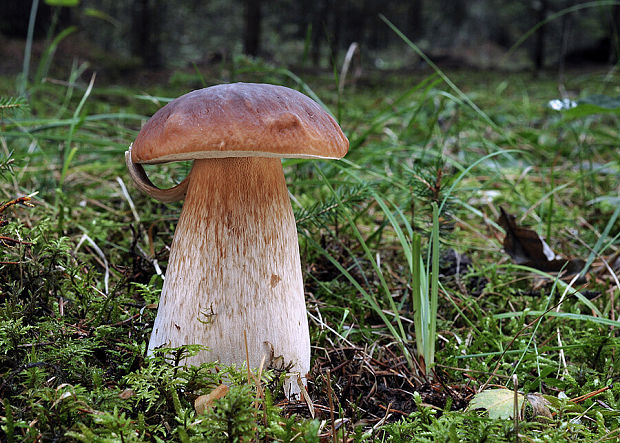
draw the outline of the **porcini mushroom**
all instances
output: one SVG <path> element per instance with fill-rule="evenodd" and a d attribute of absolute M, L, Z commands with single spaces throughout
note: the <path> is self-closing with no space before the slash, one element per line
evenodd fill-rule
<path fill-rule="evenodd" d="M 296 227 L 280 160 L 284 157 L 334 159 L 343 157 L 348 149 L 348 141 L 333 118 L 315 102 L 298 91 L 277 85 L 236 83 L 211 87 L 191 92 L 172 101 L 156 112 L 144 126 L 126 153 L 127 167 L 138 188 L 156 199 L 167 202 L 185 199 L 172 244 L 163 288 L 149 346 L 149 352 L 159 347 L 176 347 L 189 344 L 203 344 L 209 348 L 186 360 L 187 365 L 216 360 L 223 364 L 240 364 L 246 361 L 246 339 L 249 368 L 258 368 L 264 358 L 267 365 L 289 370 L 285 388 L 288 397 L 299 394 L 298 378 L 304 383 L 310 364 L 310 345 Z M 184 160 L 195 160 L 187 178 L 173 189 L 161 190 L 151 183 L 141 165 Z"/>

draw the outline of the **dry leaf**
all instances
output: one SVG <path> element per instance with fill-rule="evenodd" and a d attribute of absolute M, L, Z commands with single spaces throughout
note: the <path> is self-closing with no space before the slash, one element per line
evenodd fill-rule
<path fill-rule="evenodd" d="M 578 272 L 583 268 L 584 262 L 578 259 L 572 260 L 567 260 L 558 255 L 556 255 L 543 238 L 534 231 L 517 225 L 515 216 L 506 212 L 500 207 L 501 213 L 498 223 L 505 231 L 505 235 L 503 243 L 504 249 L 517 264 L 528 266 L 546 272 L 559 272 L 563 268 L 569 274 L 574 274 Z"/>
<path fill-rule="evenodd" d="M 548 419 L 553 419 L 553 417 L 549 407 L 551 404 L 544 396 L 538 393 L 531 393 L 526 395 L 526 398 L 529 404 L 532 406 L 534 419 L 537 419 L 537 417 L 544 417 Z"/>
<path fill-rule="evenodd" d="M 121 399 L 125 400 L 135 395 L 135 391 L 131 389 L 125 389 L 118 395 Z"/>
<path fill-rule="evenodd" d="M 514 397 L 515 393 L 511 390 L 505 389 L 487 389 L 475 395 L 468 406 L 467 410 L 483 409 L 487 410 L 490 418 L 495 419 L 509 419 L 513 418 L 514 412 Z M 519 411 L 523 408 L 524 397 L 522 394 L 517 394 Z"/>
<path fill-rule="evenodd" d="M 219 399 L 225 396 L 229 390 L 228 386 L 223 384 L 218 386 L 214 389 L 208 394 L 199 396 L 195 400 L 194 404 L 195 410 L 197 414 L 201 414 L 212 407 L 215 400 Z"/>

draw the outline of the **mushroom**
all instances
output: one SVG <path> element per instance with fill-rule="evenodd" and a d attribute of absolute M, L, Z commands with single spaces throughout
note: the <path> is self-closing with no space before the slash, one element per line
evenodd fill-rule
<path fill-rule="evenodd" d="M 265 361 L 269 366 L 288 370 L 284 391 L 289 398 L 298 395 L 310 366 L 310 344 L 296 227 L 280 157 L 336 159 L 346 155 L 349 142 L 333 118 L 315 102 L 300 92 L 277 85 L 236 83 L 215 86 L 191 92 L 172 101 L 156 112 L 144 126 L 126 153 L 126 162 L 131 176 L 140 190 L 161 201 L 170 202 L 186 198 L 173 239 L 161 297 L 148 348 L 151 353 L 155 348 L 199 344 L 209 348 L 185 359 L 187 365 L 217 360 L 221 364 L 241 364 L 247 360 L 248 367 L 257 368 Z M 163 190 L 152 184 L 141 165 L 194 159 L 191 171 L 185 180 L 171 189 Z"/>

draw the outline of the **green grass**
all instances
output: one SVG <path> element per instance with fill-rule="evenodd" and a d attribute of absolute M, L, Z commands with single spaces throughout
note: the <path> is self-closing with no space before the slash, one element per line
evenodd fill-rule
<path fill-rule="evenodd" d="M 535 79 L 524 73 L 464 72 L 369 74 L 339 95 L 333 77 L 301 78 L 285 70 L 239 59 L 231 72 L 236 80 L 267 81 L 295 87 L 320 98 L 339 119 L 352 144 L 343 162 L 285 161 L 285 171 L 298 223 L 314 361 L 309 387 L 317 416 L 311 419 L 306 405 L 288 405 L 283 399 L 281 374 L 268 370 L 249 383 L 244 368 L 182 368 L 162 357 L 146 358 L 146 346 L 162 281 L 157 269 L 165 267 L 180 204 L 162 205 L 135 191 L 125 170 L 123 154 L 144 120 L 170 98 L 185 92 L 183 82 L 138 87 L 102 85 L 77 66 L 67 75 L 68 83 L 32 82 L 27 97 L 16 101 L 15 78 L 0 78 L 0 202 L 31 194 L 34 207 L 12 205 L 0 213 L 0 422 L 5 441 L 217 441 L 353 439 L 357 441 L 514 441 L 514 421 L 487 418 L 484 412 L 464 410 L 473 394 L 486 385 L 512 386 L 510 376 L 517 374 L 521 391 L 552 397 L 553 418 L 544 422 L 525 413 L 518 428 L 523 438 L 550 441 L 612 441 L 620 425 L 619 284 L 610 271 L 619 251 L 618 186 L 620 175 L 620 124 L 615 113 L 568 119 L 546 105 L 558 96 L 558 82 L 553 74 Z M 503 232 L 496 222 L 500 205 L 543 236 L 555 252 L 589 261 L 587 278 L 572 283 L 512 263 L 502 249 Z M 576 98 L 602 94 L 612 97 L 620 95 L 620 78 L 615 70 L 570 72 L 562 87 Z M 226 380 L 231 382 L 231 392 L 204 415 L 196 414 L 193 401 Z M 189 170 L 187 164 L 170 164 L 148 169 L 156 183 L 179 182 Z M 198 84 L 215 82 L 218 73 L 184 73 Z M 579 402 L 568 401 L 613 384 L 612 388 Z M 432 295 L 422 310 L 425 291 Z"/>

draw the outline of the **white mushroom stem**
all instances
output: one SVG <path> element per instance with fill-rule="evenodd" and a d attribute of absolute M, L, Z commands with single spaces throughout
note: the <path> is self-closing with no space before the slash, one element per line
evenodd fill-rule
<path fill-rule="evenodd" d="M 188 185 L 188 178 L 185 179 L 180 183 L 174 187 L 169 189 L 160 189 L 153 184 L 147 176 L 143 167 L 139 164 L 134 164 L 131 157 L 131 145 L 129 150 L 125 152 L 126 165 L 130 174 L 136 185 L 141 191 L 154 198 L 160 201 L 169 203 L 181 200 L 185 197 Z"/>
<path fill-rule="evenodd" d="M 296 228 L 280 160 L 276 158 L 251 158 L 197 159 L 190 173 L 186 198 L 173 240 L 165 281 L 149 346 L 149 351 L 162 346 L 173 347 L 189 344 L 207 345 L 210 349 L 187 359 L 189 365 L 216 360 L 223 364 L 242 364 L 246 359 L 245 332 L 250 368 L 258 368 L 264 357 L 266 366 L 288 369 L 291 374 L 286 384 L 287 396 L 298 394 L 297 375 L 305 382 L 310 363 L 310 345 Z"/>

